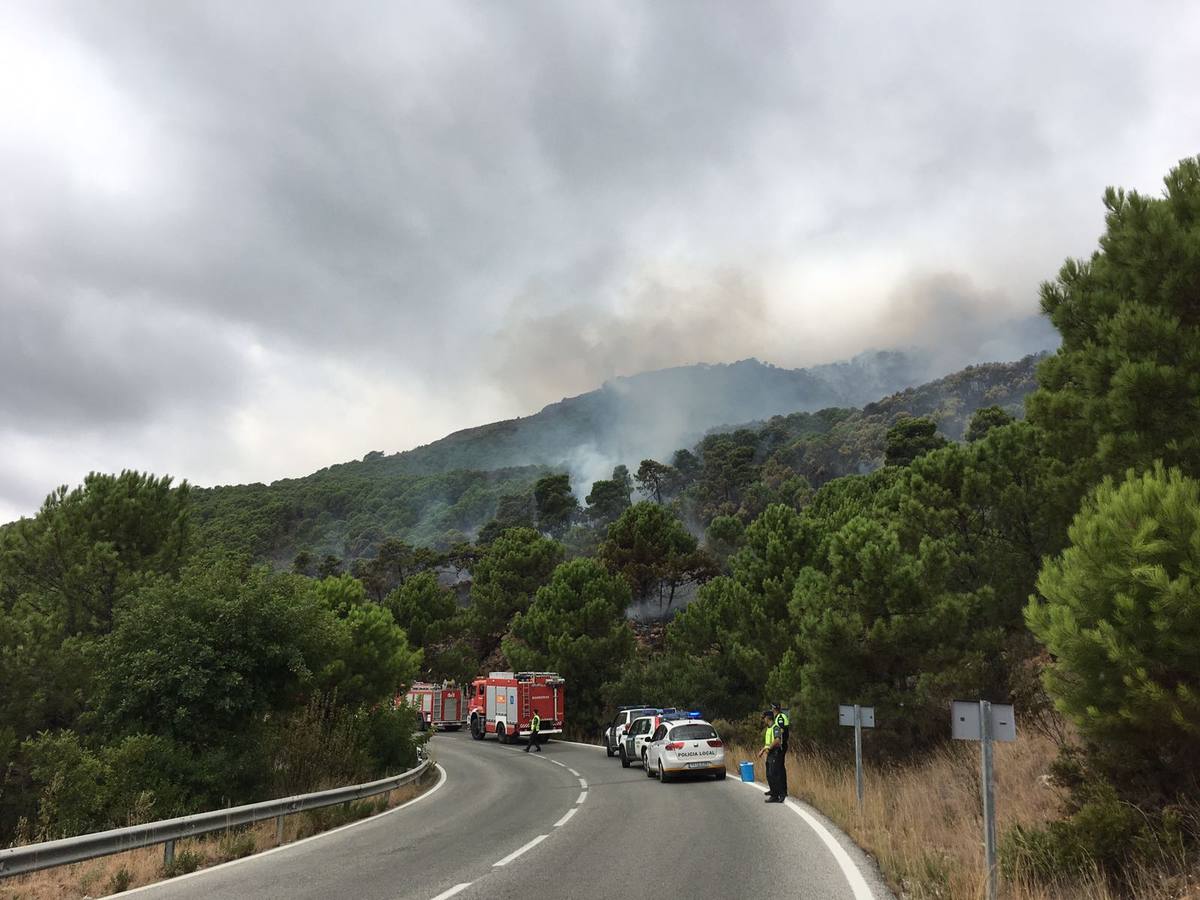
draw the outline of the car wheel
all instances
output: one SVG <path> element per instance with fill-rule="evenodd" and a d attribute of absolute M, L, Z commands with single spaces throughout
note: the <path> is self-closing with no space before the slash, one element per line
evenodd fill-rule
<path fill-rule="evenodd" d="M 507 744 L 509 742 L 507 738 L 505 726 L 502 724 L 497 725 L 496 733 L 498 741 L 503 744 Z"/>
<path fill-rule="evenodd" d="M 716 773 L 715 777 L 717 781 L 725 780 L 727 775 L 727 771 L 721 770 Z"/>
<path fill-rule="evenodd" d="M 620 761 L 623 768 L 629 768 L 630 764 L 630 760 L 623 746 L 619 750 Z"/>
<path fill-rule="evenodd" d="M 655 770 L 651 767 L 650 767 L 646 758 L 645 754 L 643 754 L 643 764 L 645 772 L 647 778 L 653 778 L 655 774 Z"/>
<path fill-rule="evenodd" d="M 483 740 L 484 736 L 484 729 L 480 720 L 477 716 L 472 718 L 470 724 L 470 732 L 473 739 L 478 740 Z"/>
<path fill-rule="evenodd" d="M 658 766 L 658 776 L 660 783 L 665 784 L 669 781 L 669 777 L 664 770 L 660 759 Z"/>
<path fill-rule="evenodd" d="M 606 740 L 605 744 L 606 754 L 610 758 L 616 755 L 616 751 L 613 750 Z"/>

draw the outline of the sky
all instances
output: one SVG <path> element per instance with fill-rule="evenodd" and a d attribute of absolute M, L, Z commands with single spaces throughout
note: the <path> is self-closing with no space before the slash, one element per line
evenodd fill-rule
<path fill-rule="evenodd" d="M 477 2 L 59 2 L 9 0 L 0 6 L 0 411 L 0 522 L 32 514 L 56 484 L 76 484 L 90 471 L 146 470 L 209 485 L 298 476 L 373 450 L 402 451 L 463 427 L 529 413 L 614 377 L 667 366 L 754 357 L 787 367 L 834 361 L 870 348 L 969 345 L 983 355 L 1005 351 L 986 342 L 1002 322 L 1036 314 L 1038 288 L 1070 256 L 1090 255 L 1103 226 L 1102 191 L 1110 183 L 1157 194 L 1171 165 L 1200 150 L 1200 6 L 1191 2 L 946 4 L 940 3 Z"/>

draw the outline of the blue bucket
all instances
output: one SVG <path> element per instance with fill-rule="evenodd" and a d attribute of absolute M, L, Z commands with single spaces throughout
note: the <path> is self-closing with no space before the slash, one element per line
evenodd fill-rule
<path fill-rule="evenodd" d="M 748 783 L 753 783 L 755 779 L 754 776 L 754 763 L 749 761 L 742 761 L 739 765 L 741 780 Z"/>

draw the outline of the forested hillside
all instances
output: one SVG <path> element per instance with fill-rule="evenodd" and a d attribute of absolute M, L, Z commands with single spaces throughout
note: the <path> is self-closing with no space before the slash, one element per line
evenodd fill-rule
<path fill-rule="evenodd" d="M 205 542 L 245 551 L 257 559 L 288 565 L 301 551 L 322 560 L 328 554 L 346 562 L 374 556 L 385 539 L 392 538 L 444 550 L 473 536 L 500 512 L 501 500 L 507 498 L 507 510 L 522 502 L 531 510 L 533 483 L 549 469 L 531 465 L 505 469 L 495 467 L 492 452 L 530 463 L 520 452 L 534 453 L 523 442 L 499 450 L 510 422 L 478 429 L 469 441 L 457 435 L 422 450 L 422 454 L 441 446 L 454 460 L 457 450 L 479 443 L 481 450 L 464 453 L 462 460 L 483 460 L 482 468 L 412 474 L 412 456 L 369 453 L 363 460 L 335 465 L 303 478 L 261 484 L 193 490 L 196 522 Z M 857 409 L 836 407 L 775 417 L 770 420 L 716 431 L 754 444 L 754 456 L 760 464 L 773 457 L 807 479 L 815 487 L 838 475 L 871 471 L 883 464 L 887 429 L 903 416 L 930 416 L 949 439 L 961 439 L 970 415 L 981 406 L 997 405 L 1019 417 L 1024 397 L 1034 388 L 1034 356 L 1017 362 L 978 365 Z M 540 446 L 558 445 L 564 458 L 580 451 L 569 443 L 582 432 L 570 424 L 580 411 L 603 401 L 605 390 L 525 421 L 543 437 Z M 738 363 L 722 372 L 720 383 L 735 395 L 753 397 L 749 383 L 776 376 L 795 389 L 797 373 L 752 363 Z M 668 381 L 712 372 L 723 367 L 691 367 L 646 376 L 658 389 Z M 843 368 L 825 367 L 825 374 L 860 372 L 870 386 L 881 379 L 861 359 Z M 695 422 L 722 420 L 703 418 L 728 409 L 728 400 L 714 406 L 684 410 Z M 783 402 L 778 395 L 763 403 L 747 402 L 738 421 L 748 421 L 757 410 Z M 635 469 L 644 456 L 617 457 L 616 463 Z M 895 371 L 904 358 L 892 353 L 881 358 Z M 585 497 L 592 483 L 573 483 L 576 494 Z M 708 436 L 702 446 L 723 446 L 724 439 Z M 843 386 L 840 393 L 857 394 L 866 389 Z M 704 449 L 691 448 L 703 459 Z"/>
<path fill-rule="evenodd" d="M 0 826 L 2 837 L 55 836 L 151 815 L 288 789 L 322 776 L 347 778 L 402 764 L 409 722 L 386 711 L 385 698 L 412 676 L 460 680 L 500 665 L 564 672 L 573 726 L 594 733 L 615 704 L 638 701 L 700 708 L 736 733 L 772 698 L 791 706 L 794 740 L 827 755 L 846 747 L 836 708 L 849 700 L 876 707 L 869 748 L 875 765 L 909 764 L 945 747 L 952 698 L 1015 702 L 1022 726 L 1055 736 L 1061 753 L 1048 777 L 1062 794 L 1058 820 L 1007 829 L 1001 840 L 1005 877 L 1053 897 L 1084 876 L 1104 878 L 1120 893 L 1149 870 L 1194 886 L 1200 842 L 1200 176 L 1200 159 L 1187 159 L 1168 175 L 1164 198 L 1108 190 L 1106 231 L 1090 260 L 1069 260 L 1041 292 L 1042 309 L 1064 338 L 1054 355 L 975 368 L 861 408 L 802 412 L 706 435 L 692 448 L 614 466 L 609 477 L 574 487 L 567 472 L 533 469 L 403 476 L 376 457 L 276 486 L 197 491 L 141 475 L 93 476 L 78 490 L 55 492 L 37 516 L 0 531 Z M 657 642 L 637 641 L 625 615 L 631 606 L 673 610 L 684 592 L 695 595 Z M 460 529 L 488 518 L 472 540 L 452 532 L 436 550 L 410 543 L 430 507 Z M 333 554 L 301 547 L 287 573 L 249 558 L 277 561 L 305 540 L 349 531 L 369 538 Z M 937 858 L 924 856 L 903 874 L 939 897 Z M 444 585 L 448 573 L 463 575 L 461 594 Z"/>

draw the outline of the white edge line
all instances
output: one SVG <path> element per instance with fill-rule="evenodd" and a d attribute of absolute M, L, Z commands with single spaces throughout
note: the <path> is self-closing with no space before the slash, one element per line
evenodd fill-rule
<path fill-rule="evenodd" d="M 432 898 L 432 900 L 447 900 L 461 892 L 471 885 L 474 882 L 467 882 L 458 884 Z"/>
<path fill-rule="evenodd" d="M 597 750 L 604 751 L 605 747 L 601 745 L 565 740 L 555 739 L 555 743 L 559 743 L 591 748 Z"/>
<path fill-rule="evenodd" d="M 555 823 L 554 827 L 560 827 L 566 824 L 578 810 L 578 807 L 573 806 L 562 818 Z M 437 900 L 437 898 L 433 899 Z"/>
<path fill-rule="evenodd" d="M 547 760 L 550 762 L 561 767 L 567 768 L 565 764 L 559 761 L 555 760 Z"/>
<path fill-rule="evenodd" d="M 788 799 L 785 804 L 803 818 L 827 846 L 842 870 L 856 900 L 873 900 L 873 894 L 855 863 L 846 851 L 823 824 L 792 800 Z"/>
<path fill-rule="evenodd" d="M 572 774 L 577 777 L 580 777 L 580 773 L 572 768 L 568 767 L 568 771 Z"/>
<path fill-rule="evenodd" d="M 493 864 L 493 867 L 501 867 L 505 866 L 546 839 L 549 835 L 543 834 L 536 837 L 525 845 L 510 854 L 499 861 Z"/>
<path fill-rule="evenodd" d="M 577 805 L 585 802 L 588 795 L 588 791 L 584 790 L 580 794 L 576 802 Z"/>
<path fill-rule="evenodd" d="M 189 879 L 200 877 L 231 866 L 252 862 L 277 852 L 290 849 L 378 819 L 406 808 L 427 798 L 437 792 L 448 781 L 448 774 L 439 762 L 435 766 L 440 773 L 439 782 L 416 798 L 381 813 L 358 820 L 354 822 L 295 841 L 257 853 L 173 878 L 162 880 L 117 894 L 108 895 L 100 900 L 118 897 L 125 897 Z"/>

